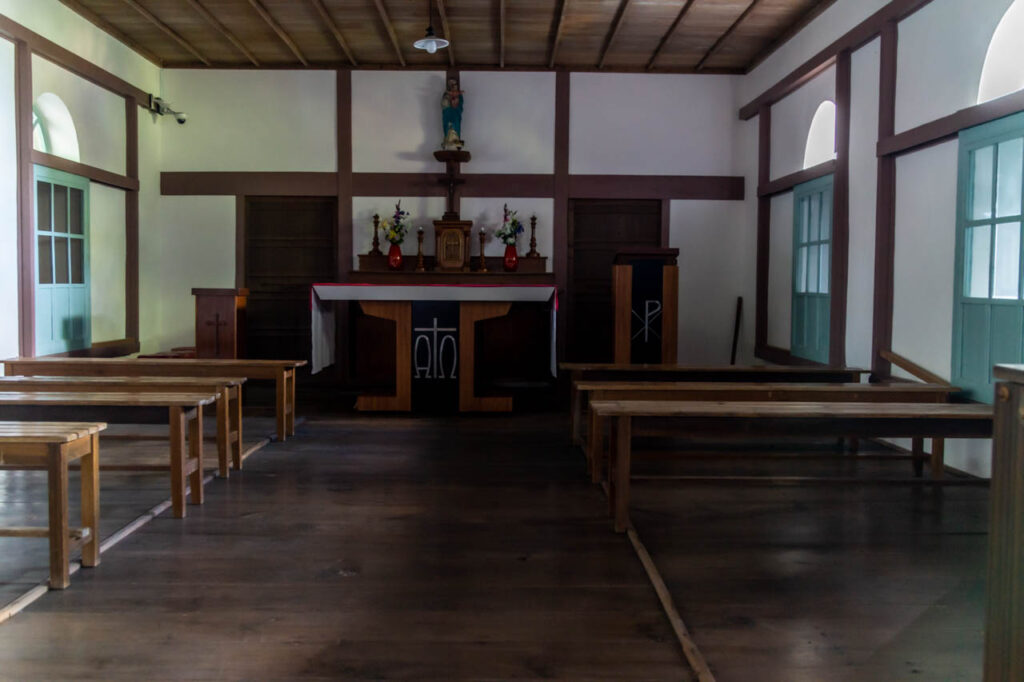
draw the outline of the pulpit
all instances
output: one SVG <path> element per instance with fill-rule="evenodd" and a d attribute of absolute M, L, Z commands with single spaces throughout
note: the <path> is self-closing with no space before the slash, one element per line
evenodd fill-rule
<path fill-rule="evenodd" d="M 244 357 L 244 338 L 246 302 L 249 291 L 245 288 L 230 289 L 193 288 L 192 293 L 195 297 L 195 337 L 197 358 L 221 358 L 232 359 Z"/>
<path fill-rule="evenodd" d="M 624 364 L 671 364 L 677 361 L 678 269 L 676 263 L 679 249 L 638 249 L 622 251 L 615 256 L 613 268 L 614 344 L 614 362 Z"/>

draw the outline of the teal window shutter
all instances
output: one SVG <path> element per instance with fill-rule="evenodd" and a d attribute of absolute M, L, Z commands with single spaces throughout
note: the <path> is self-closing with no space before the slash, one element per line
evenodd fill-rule
<path fill-rule="evenodd" d="M 829 357 L 830 301 L 833 176 L 828 175 L 794 187 L 793 261 L 791 324 L 791 355 L 827 364 Z"/>

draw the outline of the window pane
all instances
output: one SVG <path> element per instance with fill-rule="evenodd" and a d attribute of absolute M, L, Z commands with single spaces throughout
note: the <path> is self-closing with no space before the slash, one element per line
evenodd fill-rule
<path fill-rule="evenodd" d="M 965 232 L 964 285 L 965 296 L 979 298 L 988 298 L 989 272 L 990 234 L 991 227 L 987 225 L 967 228 Z"/>
<path fill-rule="evenodd" d="M 795 279 L 795 291 L 798 293 L 804 293 L 806 289 L 805 285 L 806 281 L 807 261 L 807 247 L 801 247 L 798 249 L 797 264 Z"/>
<path fill-rule="evenodd" d="M 73 234 L 83 234 L 83 209 L 84 205 L 83 196 L 83 191 L 75 188 L 70 188 L 70 232 Z"/>
<path fill-rule="evenodd" d="M 68 232 L 67 217 L 67 187 L 55 184 L 53 187 L 53 230 L 56 232 Z"/>
<path fill-rule="evenodd" d="M 828 293 L 829 289 L 829 284 L 830 272 L 829 265 L 830 249 L 828 244 L 822 244 L 820 247 L 820 257 L 819 278 L 818 291 L 821 293 Z"/>
<path fill-rule="evenodd" d="M 53 280 L 52 250 L 51 237 L 47 236 L 38 236 L 37 242 L 38 264 L 39 270 L 38 275 L 40 284 L 51 284 Z"/>
<path fill-rule="evenodd" d="M 51 228 L 51 184 L 37 181 L 37 229 L 41 231 L 49 231 Z"/>
<path fill-rule="evenodd" d="M 989 218 L 992 214 L 991 200 L 992 184 L 993 180 L 992 175 L 993 147 L 989 146 L 973 151 L 973 178 L 971 219 Z"/>
<path fill-rule="evenodd" d="M 1013 299 L 1018 298 L 1018 287 L 1020 260 L 1020 223 L 997 224 L 996 229 L 993 287 L 992 298 Z"/>
<path fill-rule="evenodd" d="M 84 239 L 70 239 L 70 255 L 71 283 L 76 284 L 84 284 Z"/>
<path fill-rule="evenodd" d="M 799 226 L 798 243 L 802 244 L 807 242 L 808 216 L 808 199 L 804 198 L 799 203 L 797 209 L 799 218 L 798 222 Z"/>
<path fill-rule="evenodd" d="M 820 194 L 816 194 L 807 199 L 810 206 L 809 225 L 809 241 L 817 241 L 819 238 L 819 217 L 820 213 L 819 209 L 820 199 Z"/>
<path fill-rule="evenodd" d="M 831 233 L 832 207 L 832 194 L 830 190 L 822 194 L 822 205 L 820 225 L 820 239 L 823 241 L 830 239 Z"/>
<path fill-rule="evenodd" d="M 998 158 L 997 193 L 996 212 L 998 217 L 1019 215 L 1021 211 L 1022 155 L 1024 151 L 1024 138 L 1018 138 L 998 144 Z"/>
<path fill-rule="evenodd" d="M 54 237 L 54 283 L 59 284 L 67 284 L 69 280 L 68 247 L 68 239 L 64 237 Z"/>
<path fill-rule="evenodd" d="M 807 293 L 816 293 L 817 289 L 819 265 L 818 246 L 808 247 L 808 276 Z"/>

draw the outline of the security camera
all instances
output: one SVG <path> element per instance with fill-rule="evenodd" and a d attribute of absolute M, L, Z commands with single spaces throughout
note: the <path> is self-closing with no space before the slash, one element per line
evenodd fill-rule
<path fill-rule="evenodd" d="M 169 114 L 173 115 L 178 124 L 183 125 L 187 122 L 187 113 L 173 110 L 167 102 L 162 99 L 151 94 L 149 104 L 149 109 L 154 113 L 161 116 Z"/>
<path fill-rule="evenodd" d="M 175 119 L 179 125 L 183 125 L 187 122 L 187 114 L 184 112 L 174 112 Z"/>

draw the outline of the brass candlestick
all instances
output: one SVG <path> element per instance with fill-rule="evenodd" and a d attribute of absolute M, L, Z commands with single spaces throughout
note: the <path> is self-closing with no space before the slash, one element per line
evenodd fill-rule
<path fill-rule="evenodd" d="M 481 228 L 479 234 L 480 249 L 479 258 L 479 272 L 488 272 L 485 259 L 484 251 L 484 247 L 486 235 L 484 228 Z"/>
<path fill-rule="evenodd" d="M 534 214 L 530 219 L 531 226 L 530 251 L 524 256 L 527 258 L 536 258 L 540 256 L 536 249 L 536 241 L 535 234 L 537 217 Z"/>
<path fill-rule="evenodd" d="M 372 244 L 372 248 L 368 255 L 376 255 L 380 256 L 383 255 L 379 247 L 378 228 L 379 230 L 379 215 L 375 214 L 373 217 L 373 224 L 374 230 Z"/>
<path fill-rule="evenodd" d="M 425 272 L 423 250 L 424 229 L 421 225 L 417 230 L 418 247 L 417 260 L 417 264 L 415 270 L 417 272 Z"/>

